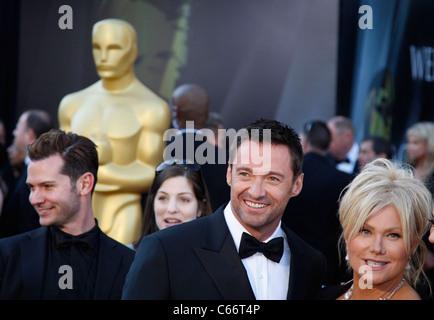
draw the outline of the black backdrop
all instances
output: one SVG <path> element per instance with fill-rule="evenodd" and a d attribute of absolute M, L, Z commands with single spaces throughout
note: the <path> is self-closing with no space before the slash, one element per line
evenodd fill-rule
<path fill-rule="evenodd" d="M 16 106 L 17 82 L 18 51 L 19 27 L 19 7 L 20 1 L 8 0 L 2 0 L 0 7 L 0 41 L 1 45 L 0 56 L 0 117 L 5 123 L 8 134 L 7 137 L 9 145 L 10 141 L 10 132 L 15 125 L 17 109 Z"/>
<path fill-rule="evenodd" d="M 434 18 L 434 2 L 430 0 L 391 0 L 373 1 L 363 0 L 345 1 L 341 2 L 341 19 L 337 98 L 337 112 L 351 116 L 356 126 L 358 140 L 373 134 L 383 136 L 391 140 L 396 147 L 398 159 L 404 160 L 405 140 L 405 130 L 417 121 L 434 121 Z M 362 16 L 356 10 L 362 5 L 370 5 L 373 13 L 373 30 L 360 30 L 355 22 Z"/>
<path fill-rule="evenodd" d="M 405 144 L 404 130 L 414 122 L 434 119 L 433 93 L 434 37 L 434 2 L 430 0 L 316 0 L 297 1 L 259 0 L 218 1 L 214 0 L 146 0 L 89 1 L 81 0 L 1 0 L 0 5 L 0 117 L 6 121 L 10 141 L 11 132 L 20 113 L 27 108 L 42 108 L 52 111 L 54 118 L 61 97 L 85 87 L 97 80 L 90 49 L 90 31 L 94 22 L 111 15 L 131 20 L 144 35 L 143 46 L 137 65 L 139 78 L 165 99 L 173 86 L 185 82 L 195 82 L 204 86 L 211 94 L 212 110 L 221 112 L 225 116 L 227 127 L 237 127 L 260 116 L 275 118 L 288 123 L 299 129 L 304 121 L 314 118 L 325 119 L 334 114 L 342 114 L 352 117 L 356 125 L 358 140 L 372 133 L 389 137 L 398 148 Z M 68 3 L 74 10 L 74 29 L 65 31 L 58 28 L 58 7 Z M 371 5 L 373 12 L 374 30 L 362 30 L 358 28 L 358 8 L 362 5 Z M 186 17 L 185 43 L 179 47 L 177 52 L 169 49 L 182 16 Z M 181 60 L 166 82 L 162 86 L 169 59 Z M 142 15 L 134 8 L 141 7 L 146 9 Z M 182 6 L 186 4 L 189 10 L 182 12 Z"/>
<path fill-rule="evenodd" d="M 41 108 L 49 110 L 55 118 L 60 100 L 64 95 L 82 89 L 97 80 L 92 58 L 90 41 L 92 24 L 103 18 L 115 17 L 127 20 L 135 26 L 139 36 L 139 57 L 136 63 L 136 72 L 140 80 L 167 100 L 174 86 L 187 82 L 195 82 L 204 87 L 211 95 L 211 110 L 220 112 L 224 116 L 226 128 L 237 128 L 259 117 L 277 118 L 299 129 L 303 123 L 314 117 L 327 118 L 333 115 L 335 110 L 339 0 L 235 0 L 2 0 L 0 4 L 3 10 L 12 5 L 15 13 L 14 34 L 9 35 L 20 45 L 19 50 L 8 52 L 16 67 L 15 80 L 3 74 L 9 84 L 15 83 L 15 93 L 2 87 L 14 101 L 2 99 L 0 116 L 4 117 L 8 112 L 9 129 L 13 128 L 19 114 L 27 108 Z M 58 27 L 59 7 L 66 4 L 73 8 L 73 30 L 62 30 Z M 12 65 L 9 61 L 1 60 L 2 65 Z"/>

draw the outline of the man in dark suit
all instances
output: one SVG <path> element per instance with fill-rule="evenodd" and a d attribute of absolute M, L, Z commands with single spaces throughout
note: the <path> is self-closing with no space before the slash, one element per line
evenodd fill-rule
<path fill-rule="evenodd" d="M 327 271 L 324 280 L 324 284 L 339 284 L 344 279 L 341 271 L 338 247 L 338 242 L 341 232 L 341 228 L 338 217 L 338 201 L 341 192 L 351 180 L 351 175 L 338 170 L 330 164 L 326 157 L 326 153 L 330 143 L 331 135 L 326 123 L 322 121 L 312 121 L 305 124 L 301 134 L 304 156 L 302 169 L 304 174 L 303 188 L 299 195 L 289 201 L 282 219 L 288 227 L 309 244 L 323 253 L 327 260 Z"/>
<path fill-rule="evenodd" d="M 334 116 L 327 121 L 327 125 L 331 133 L 331 140 L 327 154 L 327 159 L 339 170 L 347 173 L 356 176 L 359 171 L 358 169 L 357 158 L 359 151 L 359 145 L 355 140 L 355 130 L 351 119 L 343 116 Z"/>
<path fill-rule="evenodd" d="M 205 134 L 205 130 L 209 130 L 205 128 L 209 113 L 209 97 L 206 91 L 201 87 L 195 84 L 183 84 L 175 89 L 172 95 L 170 103 L 172 110 L 172 125 L 176 132 L 165 151 L 164 156 L 164 160 L 177 159 L 188 159 L 201 165 L 201 170 L 211 198 L 211 204 L 213 211 L 217 210 L 220 206 L 229 201 L 229 195 L 230 191 L 225 179 L 225 175 L 227 167 L 227 153 L 226 148 L 219 147 L 207 140 L 208 138 Z"/>
<path fill-rule="evenodd" d="M 293 129 L 276 121 L 261 119 L 245 127 L 231 149 L 226 179 L 231 188 L 231 195 L 229 204 L 220 208 L 212 215 L 160 231 L 144 238 L 138 248 L 135 259 L 128 274 L 123 292 L 123 299 L 308 299 L 312 299 L 321 285 L 321 281 L 325 268 L 325 260 L 322 254 L 308 245 L 281 223 L 281 218 L 289 198 L 298 194 L 302 188 L 303 176 L 301 172 L 302 150 L 298 136 Z"/>
<path fill-rule="evenodd" d="M 92 204 L 92 194 L 97 180 L 98 156 L 95 144 L 87 138 L 57 130 L 52 130 L 38 138 L 29 148 L 29 159 L 27 182 L 30 191 L 29 200 L 38 214 L 41 228 L 0 240 L 0 299 L 120 299 L 124 280 L 134 257 L 134 252 L 102 233 L 93 215 Z"/>

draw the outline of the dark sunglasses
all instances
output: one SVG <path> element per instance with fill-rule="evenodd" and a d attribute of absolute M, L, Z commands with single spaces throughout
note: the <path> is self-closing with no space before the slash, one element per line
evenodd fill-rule
<path fill-rule="evenodd" d="M 170 167 L 177 165 L 183 167 L 187 170 L 197 171 L 201 170 L 199 165 L 195 163 L 191 163 L 191 161 L 183 159 L 171 159 L 173 160 L 168 160 L 163 162 L 157 166 L 156 170 L 156 175 L 157 175 L 164 170 Z"/>

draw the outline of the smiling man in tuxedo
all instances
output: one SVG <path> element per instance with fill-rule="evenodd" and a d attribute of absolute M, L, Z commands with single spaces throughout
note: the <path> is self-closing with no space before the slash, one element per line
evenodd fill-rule
<path fill-rule="evenodd" d="M 93 214 L 92 203 L 92 195 L 97 180 L 98 164 L 98 155 L 96 146 L 90 139 L 71 133 L 66 133 L 60 130 L 51 130 L 41 136 L 28 147 L 30 161 L 28 166 L 27 185 L 30 190 L 29 200 L 39 216 L 40 228 L 0 240 L 0 299 L 51 300 L 105 300 L 120 299 L 125 278 L 135 253 L 130 249 L 106 235 L 101 231 Z"/>
<path fill-rule="evenodd" d="M 293 129 L 276 121 L 261 119 L 239 130 L 247 134 L 239 136 L 231 150 L 231 157 L 227 172 L 227 181 L 231 188 L 231 199 L 228 204 L 218 209 L 213 215 L 157 232 L 143 239 L 137 251 L 123 290 L 123 299 L 205 299 L 209 300 L 226 299 L 312 299 L 321 285 L 321 281 L 325 268 L 325 260 L 322 254 L 308 245 L 281 223 L 281 217 L 290 198 L 297 195 L 301 191 L 303 180 L 301 169 L 303 153 L 299 138 Z"/>

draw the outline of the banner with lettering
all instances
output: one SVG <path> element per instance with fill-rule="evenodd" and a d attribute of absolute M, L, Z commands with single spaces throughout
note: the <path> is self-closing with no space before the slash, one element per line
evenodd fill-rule
<path fill-rule="evenodd" d="M 350 113 L 356 127 L 356 137 L 359 141 L 368 135 L 379 135 L 390 139 L 397 149 L 396 158 L 403 160 L 404 150 L 406 141 L 405 136 L 406 129 L 417 121 L 434 121 L 434 0 L 383 0 L 381 1 L 359 1 L 358 27 L 355 44 L 354 64 L 349 102 Z M 368 6 L 369 10 L 362 10 Z"/>

